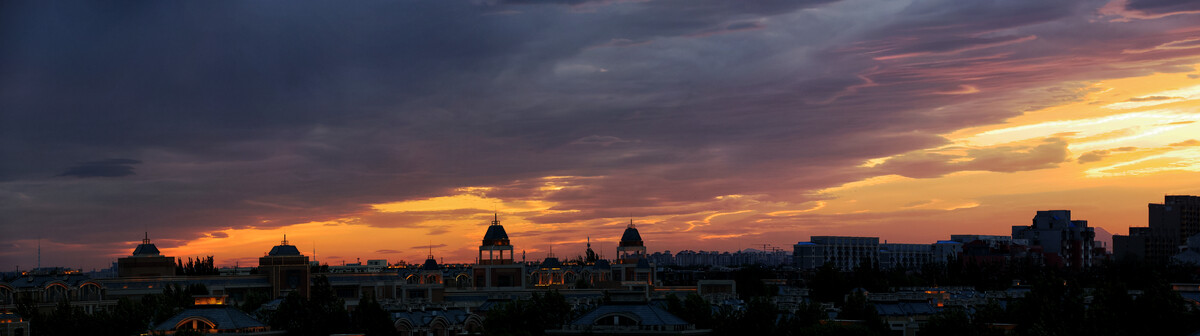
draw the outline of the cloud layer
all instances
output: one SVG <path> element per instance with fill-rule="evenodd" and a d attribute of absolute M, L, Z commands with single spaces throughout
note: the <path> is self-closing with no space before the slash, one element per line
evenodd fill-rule
<path fill-rule="evenodd" d="M 534 225 L 553 226 L 558 233 L 513 232 L 533 239 L 560 240 L 594 225 L 619 230 L 622 217 L 677 216 L 647 228 L 694 237 L 730 235 L 746 228 L 703 219 L 752 206 L 788 210 L 805 209 L 823 198 L 816 191 L 881 175 L 933 178 L 961 171 L 1015 172 L 1056 167 L 1073 156 L 1060 140 L 945 151 L 945 134 L 964 128 L 997 123 L 1030 110 L 1080 99 L 1080 82 L 1192 69 L 1197 49 L 1185 47 L 1197 28 L 1189 3 L 1074 1 L 755 1 L 752 5 L 725 1 L 456 1 L 274 4 L 257 2 L 212 4 L 4 3 L 0 18 L 0 140 L 0 243 L 21 246 L 0 252 L 0 266 L 30 263 L 29 242 L 43 237 L 56 243 L 119 254 L 147 228 L 168 247 L 226 229 L 268 229 L 315 221 L 343 221 L 375 227 L 419 228 L 436 237 L 454 229 L 426 223 L 435 219 L 478 220 L 493 209 L 380 213 L 372 205 L 453 195 L 465 187 L 487 187 L 486 197 L 551 204 L 523 215 Z M 753 232 L 787 231 L 820 221 L 767 218 Z M 364 251 L 396 251 L 428 241 L 417 236 L 393 246 L 364 247 Z M 1103 157 L 1097 152 L 1077 158 L 1080 163 Z M 892 157 L 873 167 L 864 162 Z"/>

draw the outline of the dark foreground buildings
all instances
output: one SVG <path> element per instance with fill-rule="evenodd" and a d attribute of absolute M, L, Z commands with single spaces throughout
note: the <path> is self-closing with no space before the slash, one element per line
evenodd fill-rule
<path fill-rule="evenodd" d="M 265 306 L 278 306 L 280 299 L 292 294 L 309 298 L 316 276 L 325 277 L 337 297 L 351 310 L 367 299 L 379 302 L 390 313 L 396 331 L 403 335 L 451 335 L 480 333 L 488 310 L 502 303 L 531 297 L 533 293 L 555 290 L 561 291 L 573 309 L 584 311 L 604 309 L 604 315 L 588 321 L 571 321 L 559 331 L 566 333 L 604 331 L 626 335 L 697 334 L 707 333 L 668 315 L 655 320 L 634 318 L 620 321 L 619 316 L 641 316 L 645 313 L 662 314 L 662 310 L 648 306 L 650 297 L 671 293 L 700 293 L 699 287 L 663 286 L 656 276 L 656 265 L 647 258 L 646 247 L 639 231 L 632 221 L 624 229 L 615 260 L 600 259 L 588 244 L 587 259 L 562 261 L 551 254 L 539 262 L 515 259 L 513 244 L 497 218 L 488 227 L 479 247 L 479 259 L 474 264 L 439 264 L 432 254 L 419 265 L 387 265 L 344 273 L 327 273 L 285 239 L 262 257 L 254 270 L 223 275 L 177 275 L 175 258 L 163 255 L 147 237 L 136 247 L 131 255 L 118 260 L 116 278 L 93 278 L 75 271 L 51 272 L 30 271 L 0 282 L 0 312 L 16 311 L 18 301 L 31 303 L 45 315 L 64 302 L 89 314 L 114 309 L 121 298 L 139 300 L 145 296 L 162 294 L 166 288 L 185 288 L 191 285 L 203 285 L 210 295 L 196 298 L 197 305 L 164 322 L 150 327 L 152 334 L 167 335 L 183 329 L 199 329 L 223 334 L 266 335 L 279 333 L 233 308 L 255 297 L 267 297 L 277 300 Z M 735 288 L 720 281 L 710 281 L 704 295 L 711 298 L 728 298 Z M 614 292 L 628 299 L 619 305 L 607 304 Z M 21 325 L 18 317 L 7 318 L 0 328 Z M 23 334 L 28 336 L 28 327 L 20 327 Z"/>
<path fill-rule="evenodd" d="M 1148 227 L 1129 227 L 1129 235 L 1113 235 L 1114 257 L 1162 263 L 1168 262 L 1171 258 L 1188 250 L 1188 239 L 1200 233 L 1200 197 L 1196 196 L 1171 195 L 1166 197 L 1162 204 L 1152 203 L 1148 205 Z"/>

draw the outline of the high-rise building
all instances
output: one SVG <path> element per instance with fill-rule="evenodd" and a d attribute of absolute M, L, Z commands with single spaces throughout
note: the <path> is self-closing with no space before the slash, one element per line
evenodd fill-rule
<path fill-rule="evenodd" d="M 934 250 L 935 245 L 929 244 L 911 244 L 885 243 L 879 245 L 879 267 L 883 269 L 919 269 L 928 263 L 935 261 Z"/>
<path fill-rule="evenodd" d="M 844 271 L 850 271 L 858 267 L 874 267 L 878 265 L 880 253 L 879 237 L 811 236 L 809 242 L 800 242 L 794 245 L 793 263 L 800 269 L 814 269 L 828 263 Z"/>
<path fill-rule="evenodd" d="M 1029 226 L 1012 226 L 1012 240 L 1026 240 L 1031 247 L 1040 249 L 1045 258 L 1046 262 L 1050 264 L 1074 268 L 1081 268 L 1091 266 L 1095 233 L 1085 220 L 1072 220 L 1070 210 L 1051 210 L 1047 211 L 1038 211 Z"/>
<path fill-rule="evenodd" d="M 1113 235 L 1114 255 L 1118 258 L 1131 258 L 1135 260 L 1143 260 L 1155 262 L 1165 262 L 1186 248 L 1188 238 L 1200 234 L 1200 197 L 1196 196 L 1176 195 L 1168 195 L 1162 204 L 1148 203 L 1148 227 L 1129 227 L 1129 235 Z"/>

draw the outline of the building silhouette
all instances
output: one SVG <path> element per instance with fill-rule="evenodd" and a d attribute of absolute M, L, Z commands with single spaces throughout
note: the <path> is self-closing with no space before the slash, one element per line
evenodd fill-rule
<path fill-rule="evenodd" d="M 297 247 L 290 245 L 285 235 L 280 245 L 275 246 L 263 257 L 259 258 L 258 273 L 266 275 L 271 287 L 272 297 L 283 297 L 292 291 L 306 298 L 309 298 L 310 269 L 309 258 L 301 254 Z"/>
<path fill-rule="evenodd" d="M 1148 227 L 1130 227 L 1127 235 L 1113 235 L 1114 256 L 1118 258 L 1156 262 L 1167 262 L 1174 256 L 1187 249 L 1188 239 L 1200 233 L 1200 197 L 1196 196 L 1174 195 L 1167 195 L 1161 204 L 1152 203 L 1148 204 Z"/>
<path fill-rule="evenodd" d="M 513 254 L 514 248 L 511 244 L 509 237 L 498 219 L 498 214 L 495 214 L 494 219 L 488 227 L 479 247 L 479 255 L 474 270 L 474 287 L 485 289 L 506 289 L 521 288 L 526 282 L 526 274 L 524 270 L 525 265 L 515 263 Z"/>
<path fill-rule="evenodd" d="M 174 257 L 163 256 L 156 246 L 150 242 L 147 231 L 141 244 L 136 247 L 130 256 L 119 258 L 117 262 L 118 277 L 168 276 L 175 275 L 176 269 L 176 262 Z"/>
<path fill-rule="evenodd" d="M 1040 251 L 1045 258 L 1046 262 L 1052 265 L 1063 266 L 1077 269 L 1092 266 L 1095 244 L 1094 240 L 1095 236 L 1094 228 L 1089 227 L 1086 220 L 1072 220 L 1070 210 L 1049 210 L 1047 211 L 1038 211 L 1029 226 L 1012 226 L 1012 239 L 1017 240 L 1024 240 L 1031 247 Z"/>

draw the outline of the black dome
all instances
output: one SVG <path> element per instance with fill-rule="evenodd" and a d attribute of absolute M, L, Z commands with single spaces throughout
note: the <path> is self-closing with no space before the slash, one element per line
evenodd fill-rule
<path fill-rule="evenodd" d="M 134 256 L 159 255 L 161 254 L 154 244 L 148 243 L 144 243 L 138 245 L 133 252 Z"/>
<path fill-rule="evenodd" d="M 437 270 L 440 268 L 438 264 L 435 259 L 431 258 L 427 258 L 421 268 L 421 270 Z"/>
<path fill-rule="evenodd" d="M 509 245 L 509 238 L 503 226 L 499 224 L 498 215 L 488 228 L 482 241 L 482 245 Z"/>
<path fill-rule="evenodd" d="M 157 256 L 161 254 L 155 245 L 151 243 L 148 237 L 148 233 L 147 231 L 141 245 L 140 243 L 133 252 L 133 256 Z"/>
<path fill-rule="evenodd" d="M 301 254 L 299 250 L 295 246 L 291 245 L 279 245 L 272 248 L 268 255 L 271 256 L 300 256 Z"/>
<path fill-rule="evenodd" d="M 631 223 L 626 229 L 623 234 L 620 242 L 620 246 L 642 246 L 643 242 L 639 232 L 635 226 Z"/>
<path fill-rule="evenodd" d="M 509 238 L 503 226 L 499 225 L 490 225 L 485 235 L 484 241 L 508 240 Z"/>

